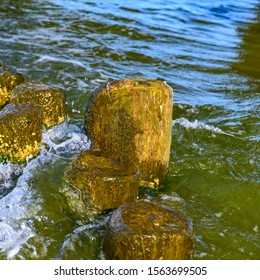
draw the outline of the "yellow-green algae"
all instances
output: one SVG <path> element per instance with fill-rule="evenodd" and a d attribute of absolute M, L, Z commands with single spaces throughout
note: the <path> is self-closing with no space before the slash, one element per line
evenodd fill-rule
<path fill-rule="evenodd" d="M 15 69 L 9 68 L 2 68 L 4 67 L 0 68 L 0 107 L 4 106 L 5 104 L 9 102 L 10 98 L 11 92 L 15 87 L 24 82 L 25 82 L 26 79 L 24 75 L 20 73 L 18 73 Z"/>
<path fill-rule="evenodd" d="M 64 90 L 60 89 L 60 88 L 49 85 L 43 83 L 35 82 L 26 82 L 16 87 L 13 91 L 11 97 L 11 103 L 17 104 L 23 102 L 31 102 L 36 103 L 42 106 L 43 110 L 43 124 L 48 128 L 63 122 L 66 117 L 65 102 L 65 94 Z"/>
<path fill-rule="evenodd" d="M 146 201 L 138 201 L 123 205 L 112 213 L 106 232 L 103 248 L 107 259 L 128 260 L 156 260 L 163 259 L 167 260 L 190 259 L 191 257 L 193 245 L 193 233 L 192 224 L 189 218 L 183 213 L 178 210 L 174 209 L 165 208 Z"/>
<path fill-rule="evenodd" d="M 107 85 L 95 91 L 91 96 L 88 103 L 85 116 L 85 130 L 92 142 L 92 148 L 102 151 L 124 164 L 126 164 L 130 161 L 136 161 L 140 170 L 140 180 L 143 185 L 154 187 L 158 186 L 165 178 L 168 172 L 169 159 L 170 155 L 173 95 L 172 89 L 164 82 L 159 80 L 139 79 L 125 79 Z"/>
<path fill-rule="evenodd" d="M 1 112 L 0 110 L 0 161 L 10 161 L 15 163 L 19 163 L 25 161 L 26 157 L 30 155 L 34 155 L 38 153 L 41 144 L 42 138 L 42 109 L 40 105 L 29 103 L 22 103 L 17 105 L 13 104 L 7 104 Z"/>
<path fill-rule="evenodd" d="M 119 163 L 103 154 L 99 151 L 93 151 L 85 151 L 76 159 L 69 164 L 65 170 L 65 178 L 69 185 L 79 190 L 81 194 L 81 198 L 84 203 L 92 206 L 100 211 L 117 208 L 124 203 L 133 201 L 137 198 L 138 192 L 138 177 L 139 173 L 137 168 L 134 164 L 130 164 L 128 167 L 120 165 Z"/>

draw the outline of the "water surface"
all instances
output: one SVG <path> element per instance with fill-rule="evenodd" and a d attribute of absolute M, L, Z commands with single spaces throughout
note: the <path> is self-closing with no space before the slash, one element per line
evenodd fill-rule
<path fill-rule="evenodd" d="M 103 259 L 102 244 L 105 225 L 109 214 L 96 217 L 91 212 L 87 217 L 72 205 L 75 199 L 63 180 L 63 170 L 67 163 L 83 150 L 89 148 L 89 141 L 81 131 L 85 109 L 89 94 L 99 86 L 111 81 L 131 77 L 159 78 L 165 80 L 174 90 L 171 161 L 169 177 L 157 192 L 141 190 L 139 198 L 148 198 L 158 203 L 179 208 L 189 215 L 193 222 L 195 237 L 194 259 L 260 259 L 260 119 L 259 115 L 260 103 L 260 47 L 259 2 L 255 0 L 197 1 L 157 0 L 137 1 L 29 0 L 22 1 L 2 0 L 0 6 L 0 63 L 6 66 L 14 67 L 28 76 L 30 80 L 44 82 L 63 87 L 67 92 L 68 122 L 44 132 L 44 143 L 40 155 L 25 165 L 0 164 L 0 259 Z"/>

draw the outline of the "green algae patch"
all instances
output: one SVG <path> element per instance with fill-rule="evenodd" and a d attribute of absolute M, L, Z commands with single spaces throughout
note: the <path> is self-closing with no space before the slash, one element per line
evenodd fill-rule
<path fill-rule="evenodd" d="M 99 151 L 84 151 L 80 156 L 69 164 L 65 170 L 65 179 L 69 185 L 75 188 L 79 191 L 81 199 L 83 203 L 100 211 L 117 208 L 118 207 L 125 203 L 133 201 L 137 198 L 138 193 L 139 173 L 137 168 L 133 163 L 127 167 L 123 166 L 114 160 L 106 156 Z"/>
<path fill-rule="evenodd" d="M 20 84 L 25 82 L 26 80 L 25 76 L 23 74 L 19 73 L 14 69 L 8 68 L 0 68 L 0 107 L 2 107 L 7 103 L 9 102 L 12 90 L 17 86 Z"/>
<path fill-rule="evenodd" d="M 127 164 L 130 161 L 136 161 L 139 167 L 141 184 L 146 186 L 157 187 L 164 180 L 168 173 L 168 169 L 170 153 L 172 116 L 173 96 L 173 91 L 166 83 L 159 80 L 139 79 L 125 79 L 107 85 L 95 91 L 91 96 L 87 105 L 85 117 L 85 131 L 91 140 L 93 149 L 102 151 L 123 164 Z"/>
<path fill-rule="evenodd" d="M 0 161 L 4 162 L 9 161 L 16 163 L 24 162 L 28 156 L 37 154 L 39 150 L 42 140 L 42 109 L 40 105 L 29 103 L 22 103 L 17 105 L 13 104 L 8 104 L 0 113 Z"/>
<path fill-rule="evenodd" d="M 191 220 L 185 214 L 178 210 L 171 208 L 165 208 L 146 201 L 138 201 L 123 205 L 112 213 L 107 228 L 103 247 L 105 255 L 107 259 L 122 260 L 156 260 L 163 259 L 167 260 L 190 259 L 193 245 L 193 232 Z"/>
<path fill-rule="evenodd" d="M 23 102 L 32 102 L 41 105 L 43 109 L 43 124 L 48 128 L 61 123 L 65 120 L 66 116 L 65 103 L 65 94 L 63 90 L 57 87 L 56 87 L 42 83 L 30 82 L 26 82 L 16 87 L 13 91 L 11 97 L 11 103 L 17 104 Z"/>

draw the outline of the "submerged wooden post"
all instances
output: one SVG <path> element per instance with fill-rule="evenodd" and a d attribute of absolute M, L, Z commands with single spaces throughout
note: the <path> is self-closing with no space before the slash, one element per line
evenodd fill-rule
<path fill-rule="evenodd" d="M 138 193 L 138 185 L 139 181 L 138 179 L 139 173 L 137 168 L 133 163 L 126 168 L 98 151 L 85 151 L 65 168 L 65 178 L 69 185 L 75 188 L 79 191 L 79 197 L 83 203 L 100 211 L 114 209 L 122 205 L 122 204 L 136 200 Z"/>
<path fill-rule="evenodd" d="M 156 187 L 164 180 L 168 172 L 169 159 L 170 155 L 172 116 L 173 93 L 171 88 L 164 82 L 159 80 L 139 79 L 125 79 L 107 85 L 99 89 L 91 96 L 87 106 L 85 117 L 85 130 L 92 142 L 92 150 L 99 150 L 125 165 L 132 161 L 136 162 L 140 171 L 140 181 L 141 185 Z"/>
<path fill-rule="evenodd" d="M 112 214 L 107 228 L 103 247 L 105 255 L 107 259 L 122 260 L 160 260 L 158 259 L 173 260 L 190 259 L 193 245 L 193 234 L 192 223 L 188 217 L 178 210 L 165 208 L 146 201 L 139 201 L 126 204 L 115 210 Z"/>

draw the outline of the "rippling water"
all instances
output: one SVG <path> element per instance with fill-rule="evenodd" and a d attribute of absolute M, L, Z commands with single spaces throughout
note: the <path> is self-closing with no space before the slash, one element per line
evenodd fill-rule
<path fill-rule="evenodd" d="M 174 97 L 170 175 L 157 193 L 142 189 L 140 196 L 163 204 L 177 207 L 187 213 L 193 221 L 195 237 L 194 259 L 260 259 L 260 106 L 260 45 L 259 2 L 255 0 L 198 1 L 156 0 L 139 1 L 27 0 L 22 1 L 2 0 L 0 6 L 0 64 L 17 68 L 32 80 L 50 83 L 65 88 L 67 92 L 67 104 L 70 120 L 44 133 L 44 145 L 39 156 L 24 165 L 0 164 L 0 259 L 103 259 L 101 247 L 107 215 L 95 217 L 90 213 L 87 217 L 73 207 L 73 196 L 63 182 L 63 170 L 67 163 L 82 150 L 90 148 L 88 140 L 81 132 L 85 107 L 89 94 L 97 87 L 112 80 L 130 77 L 144 77 L 164 79 L 175 91 Z M 68 195 L 72 201 L 68 203 Z"/>

